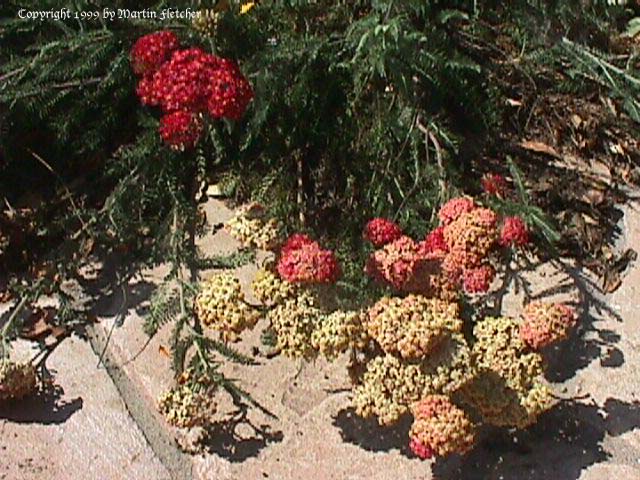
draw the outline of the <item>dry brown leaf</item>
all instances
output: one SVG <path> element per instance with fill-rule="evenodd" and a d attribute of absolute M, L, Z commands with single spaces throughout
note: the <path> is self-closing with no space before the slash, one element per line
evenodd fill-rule
<path fill-rule="evenodd" d="M 185 384 L 188 380 L 189 380 L 190 376 L 189 372 L 185 371 L 183 371 L 178 377 L 177 379 L 177 383 L 181 385 Z"/>
<path fill-rule="evenodd" d="M 605 200 L 605 195 L 602 190 L 594 189 L 590 189 L 584 193 L 582 197 L 583 201 L 592 205 L 595 206 L 601 205 Z"/>
<path fill-rule="evenodd" d="M 158 349 L 159 353 L 163 355 L 168 358 L 171 356 L 168 350 L 165 346 L 161 345 L 159 345 Z"/>
<path fill-rule="evenodd" d="M 27 321 L 21 333 L 21 336 L 29 340 L 38 341 L 42 341 L 49 337 L 53 337 L 56 341 L 62 338 L 67 334 L 67 330 L 61 326 L 53 324 L 53 320 L 55 316 L 55 308 L 46 308 L 44 309 L 35 309 Z"/>
<path fill-rule="evenodd" d="M 522 141 L 519 145 L 523 148 L 537 153 L 541 153 L 549 155 L 557 158 L 561 158 L 560 154 L 552 147 L 542 142 L 534 141 Z"/>
<path fill-rule="evenodd" d="M 579 128 L 583 123 L 584 122 L 582 118 L 578 115 L 574 113 L 574 114 L 571 115 L 570 119 L 575 128 Z"/>
<path fill-rule="evenodd" d="M 618 289 L 622 283 L 623 274 L 627 269 L 630 263 L 636 261 L 638 256 L 636 251 L 632 249 L 627 249 L 619 258 L 608 266 L 605 271 L 603 277 L 603 283 L 602 288 L 605 293 L 611 293 Z"/>
<path fill-rule="evenodd" d="M 616 272 L 610 272 L 612 273 L 606 272 L 603 281 L 603 293 L 612 293 L 620 287 L 622 283 L 622 280 L 620 274 Z"/>

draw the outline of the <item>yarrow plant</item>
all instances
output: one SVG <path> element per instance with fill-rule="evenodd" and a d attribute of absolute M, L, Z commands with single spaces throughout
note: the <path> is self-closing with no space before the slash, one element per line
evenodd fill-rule
<path fill-rule="evenodd" d="M 358 415 L 376 418 L 381 425 L 391 425 L 408 413 L 414 417 L 409 440 L 410 448 L 421 458 L 467 452 L 473 445 L 476 425 L 470 418 L 501 426 L 525 427 L 535 421 L 538 415 L 552 405 L 550 393 L 542 379 L 543 358 L 537 349 L 566 336 L 575 320 L 568 308 L 534 303 L 526 307 L 522 320 L 487 317 L 476 324 L 471 335 L 465 335 L 460 302 L 462 295 L 480 295 L 489 291 L 500 266 L 501 248 L 523 248 L 529 241 L 529 230 L 521 217 L 505 216 L 469 197 L 457 197 L 443 204 L 437 213 L 439 224 L 422 239 L 412 239 L 393 221 L 380 217 L 371 219 L 363 228 L 363 237 L 374 247 L 363 270 L 370 278 L 388 289 L 386 295 L 369 305 L 360 305 L 354 310 L 336 309 L 330 301 L 342 272 L 335 253 L 307 234 L 297 233 L 282 239 L 283 227 L 257 202 L 240 209 L 225 225 L 225 230 L 245 247 L 271 252 L 251 284 L 253 298 L 262 305 L 252 305 L 232 272 L 220 272 L 199 283 L 192 296 L 196 323 L 189 331 L 198 352 L 192 365 L 181 373 L 193 380 L 180 382 L 160 398 L 159 409 L 172 425 L 187 427 L 206 423 L 216 409 L 207 392 L 214 392 L 203 373 L 212 370 L 201 350 L 219 340 L 208 337 L 217 335 L 225 349 L 262 318 L 275 337 L 276 351 L 289 357 L 311 359 L 321 354 L 332 360 L 347 352 L 350 358 L 349 371 L 353 384 L 353 407 Z M 252 88 L 235 63 L 196 48 L 181 49 L 176 36 L 167 31 L 140 38 L 131 52 L 131 65 L 140 79 L 137 92 L 143 104 L 161 109 L 160 136 L 169 147 L 180 151 L 195 147 L 209 119 L 240 120 L 253 96 Z M 486 197 L 504 198 L 509 190 L 503 177 L 489 174 L 482 181 Z"/>
<path fill-rule="evenodd" d="M 306 234 L 297 233 L 271 248 L 272 257 L 257 274 L 251 285 L 254 296 L 262 305 L 262 314 L 275 334 L 277 350 L 288 357 L 311 359 L 321 354 L 331 361 L 346 352 L 350 357 L 349 371 L 353 384 L 352 404 L 356 413 L 363 417 L 374 417 L 382 425 L 393 425 L 406 413 L 414 417 L 409 436 L 409 447 L 422 459 L 468 452 L 474 445 L 476 429 L 481 422 L 498 426 L 523 428 L 536 421 L 539 415 L 553 405 L 552 396 L 542 376 L 544 361 L 539 348 L 566 337 L 575 320 L 573 312 L 568 306 L 535 302 L 524 308 L 521 320 L 507 317 L 487 317 L 478 321 L 468 335 L 463 333 L 464 321 L 461 315 L 460 293 L 476 294 L 488 291 L 500 260 L 499 226 L 510 221 L 468 197 L 454 199 L 443 205 L 439 213 L 440 224 L 420 242 L 402 234 L 399 225 L 378 217 L 364 227 L 364 236 L 375 248 L 364 270 L 378 282 L 383 282 L 396 292 L 378 299 L 373 305 L 352 310 L 332 309 L 324 299 L 330 295 L 339 270 L 334 253 L 321 248 L 319 243 Z M 264 215 L 248 229 L 239 229 L 238 225 L 247 225 L 252 207 L 244 209 L 226 225 L 245 246 L 253 241 L 249 231 L 260 232 L 269 221 Z M 216 311 L 235 311 L 220 298 L 208 306 Z M 245 305 L 235 289 L 232 301 Z M 247 323 L 235 332 L 251 326 Z"/>
<path fill-rule="evenodd" d="M 218 387 L 223 387 L 237 404 L 242 399 L 255 404 L 249 395 L 217 371 L 218 361 L 215 354 L 239 363 L 251 363 L 249 359 L 229 346 L 243 330 L 253 327 L 260 317 L 259 309 L 248 303 L 236 277 L 227 272 L 219 273 L 198 284 L 198 269 L 202 261 L 195 244 L 201 212 L 197 206 L 198 187 L 206 172 L 206 160 L 184 156 L 181 166 L 187 174 L 170 172 L 171 162 L 166 162 L 163 166 L 170 195 L 173 217 L 168 244 L 173 268 L 152 304 L 145 329 L 151 336 L 170 319 L 175 320 L 171 346 L 177 385 L 159 397 L 158 408 L 171 425 L 186 428 L 211 424 L 216 405 L 212 398 Z M 222 119 L 237 121 L 242 118 L 253 96 L 253 90 L 235 62 L 194 47 L 182 48 L 176 35 L 169 31 L 160 31 L 138 38 L 130 52 L 131 69 L 139 78 L 136 92 L 143 105 L 156 108 L 162 112 L 158 129 L 161 141 L 172 150 L 183 152 L 195 148 L 209 127 L 215 127 L 213 121 Z M 269 248 L 278 243 L 279 227 L 275 221 L 264 222 L 260 206 L 254 204 L 238 222 L 229 224 L 228 231 L 252 247 Z M 188 270 L 191 278 L 187 281 L 182 273 Z M 213 261 L 218 262 L 233 264 L 229 259 Z M 213 141 L 216 151 L 221 148 Z M 172 157 L 162 152 L 159 156 Z"/>
<path fill-rule="evenodd" d="M 499 231 L 499 215 L 491 209 L 477 205 L 473 199 L 468 197 L 459 197 L 450 200 L 441 207 L 438 214 L 440 224 L 421 241 L 415 241 L 379 219 L 369 222 L 365 231 L 373 244 L 383 245 L 371 255 L 364 271 L 376 280 L 388 284 L 398 291 L 422 293 L 451 298 L 459 291 L 469 294 L 481 294 L 488 292 L 497 272 L 493 264 L 499 261 L 499 247 L 522 247 L 529 241 L 528 230 L 519 217 L 505 217 L 502 227 Z M 383 237 L 369 232 L 381 232 L 394 232 L 394 235 L 384 235 L 384 242 L 379 240 Z"/>
<path fill-rule="evenodd" d="M 215 119 L 225 118 L 238 121 L 242 116 L 253 96 L 253 90 L 235 62 L 208 53 L 199 48 L 179 49 L 179 42 L 174 33 L 162 31 L 150 34 L 140 38 L 133 47 L 130 54 L 132 68 L 141 78 L 136 89 L 142 104 L 158 107 L 166 114 L 161 120 L 160 132 L 164 141 L 173 148 L 182 150 L 193 147 L 203 131 L 201 121 L 206 114 Z"/>

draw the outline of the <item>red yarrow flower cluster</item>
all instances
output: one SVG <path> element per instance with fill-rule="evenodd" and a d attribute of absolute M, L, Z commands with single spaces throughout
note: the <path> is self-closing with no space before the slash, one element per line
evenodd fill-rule
<path fill-rule="evenodd" d="M 309 236 L 305 234 L 295 233 L 288 238 L 284 244 L 281 249 L 281 256 L 286 256 L 289 252 L 293 250 L 297 250 L 306 245 L 314 244 L 314 242 Z"/>
<path fill-rule="evenodd" d="M 513 246 L 520 247 L 528 244 L 530 240 L 529 231 L 524 221 L 519 217 L 516 216 L 512 217 L 505 217 L 501 228 L 499 242 L 503 246 Z"/>
<path fill-rule="evenodd" d="M 138 75 L 149 75 L 157 71 L 160 67 L 179 46 L 179 42 L 177 37 L 173 32 L 167 31 L 159 31 L 139 38 L 132 47 L 130 54 L 130 59 L 133 71 Z"/>
<path fill-rule="evenodd" d="M 488 195 L 493 196 L 504 197 L 509 190 L 508 184 L 503 176 L 499 174 L 493 173 L 486 173 L 481 179 L 481 184 L 484 192 Z"/>
<path fill-rule="evenodd" d="M 222 68 L 222 59 L 214 55 L 205 52 L 198 48 L 190 48 L 176 51 L 172 56 L 148 81 L 148 93 L 141 97 L 142 102 L 151 106 L 158 106 L 165 112 L 171 112 L 177 110 L 185 110 L 202 112 L 206 111 L 208 99 L 211 95 L 211 85 L 217 71 Z"/>
<path fill-rule="evenodd" d="M 340 273 L 340 269 L 336 258 L 333 252 L 329 250 L 322 249 L 318 243 L 310 239 L 308 236 L 298 234 L 289 238 L 281 250 L 281 255 L 277 266 L 277 270 L 281 277 L 285 280 L 292 283 L 332 283 L 336 281 Z"/>
<path fill-rule="evenodd" d="M 162 140 L 174 149 L 180 150 L 187 148 L 193 147 L 200 137 L 203 127 L 201 119 L 198 115 L 188 111 L 178 111 L 162 116 L 159 129 Z"/>
<path fill-rule="evenodd" d="M 387 244 L 396 240 L 402 236 L 402 232 L 399 226 L 390 220 L 383 218 L 374 218 L 367 223 L 364 233 L 364 237 L 372 243 L 377 249 Z"/>
<path fill-rule="evenodd" d="M 422 243 L 425 253 L 434 257 L 443 256 L 449 251 L 447 244 L 444 237 L 444 226 L 441 225 L 437 227 L 427 235 L 423 243 Z"/>
<path fill-rule="evenodd" d="M 253 97 L 253 92 L 250 85 L 239 69 L 237 65 L 227 60 L 223 60 L 223 66 L 212 79 L 211 88 L 211 93 L 207 102 L 207 109 L 210 115 L 215 118 L 228 118 L 232 120 L 239 120 L 243 115 L 249 103 Z"/>
<path fill-rule="evenodd" d="M 165 114 L 172 114 L 177 111 L 207 114 L 214 118 L 226 118 L 237 121 L 241 118 L 254 95 L 249 83 L 234 62 L 205 52 L 198 48 L 193 48 L 177 50 L 177 38 L 168 36 L 166 31 L 140 38 L 134 46 L 131 55 L 133 71 L 142 76 L 137 88 L 137 93 L 143 104 L 160 107 Z M 190 145 L 184 144 L 182 148 Z"/>

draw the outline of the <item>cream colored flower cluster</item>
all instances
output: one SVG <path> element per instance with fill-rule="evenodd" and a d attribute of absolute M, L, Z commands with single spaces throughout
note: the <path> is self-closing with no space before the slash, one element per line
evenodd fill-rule
<path fill-rule="evenodd" d="M 0 402 L 9 400 L 20 399 L 29 395 L 35 391 L 37 381 L 35 367 L 30 363 L 16 363 L 6 360 L 0 362 Z"/>
<path fill-rule="evenodd" d="M 340 354 L 350 349 L 358 350 L 363 349 L 368 342 L 369 338 L 364 329 L 362 322 L 363 313 L 358 311 L 343 311 L 339 310 L 333 312 L 324 318 L 313 332 L 311 338 L 312 347 L 331 360 Z"/>
<path fill-rule="evenodd" d="M 300 288 L 296 285 L 282 279 L 275 273 L 267 269 L 260 269 L 256 274 L 251 285 L 252 290 L 257 299 L 264 305 L 269 306 L 278 305 L 289 299 L 293 298 L 299 294 Z"/>
<path fill-rule="evenodd" d="M 313 296 L 305 291 L 299 295 L 286 300 L 270 309 L 266 316 L 277 335 L 277 347 L 287 356 L 295 358 L 300 357 L 311 358 L 315 353 L 311 344 L 311 339 L 313 332 L 317 325 L 322 312 L 316 307 Z"/>
<path fill-rule="evenodd" d="M 542 358 L 539 354 L 529 351 L 519 335 L 519 325 L 515 320 L 507 317 L 487 317 L 482 321 L 477 323 L 473 330 L 476 341 L 472 350 L 477 357 L 477 363 L 479 367 L 494 371 L 515 387 L 528 383 L 531 378 L 542 374 Z"/>
<path fill-rule="evenodd" d="M 528 351 L 527 347 L 520 338 L 518 324 L 512 319 L 504 317 L 487 317 L 473 329 L 476 340 L 472 350 L 478 367 L 478 376 L 463 391 L 468 402 L 480 412 L 486 422 L 499 426 L 513 426 L 522 428 L 534 423 L 539 414 L 548 409 L 552 405 L 550 393 L 542 381 L 542 358 L 539 354 Z"/>
<path fill-rule="evenodd" d="M 256 203 L 252 203 L 240 209 L 234 217 L 225 223 L 225 230 L 245 247 L 253 247 L 266 250 L 270 250 L 276 247 L 281 243 L 279 222 L 272 218 L 267 218 L 266 212 L 262 206 Z"/>
<path fill-rule="evenodd" d="M 414 419 L 409 435 L 411 449 L 419 456 L 424 459 L 434 456 L 443 456 L 453 453 L 465 454 L 474 445 L 475 437 L 475 427 L 464 411 L 452 403 L 448 396 L 438 395 L 428 395 L 411 407 Z"/>
<path fill-rule="evenodd" d="M 378 342 L 384 352 L 391 354 L 396 354 L 405 359 L 419 359 L 431 352 L 444 337 L 461 330 L 462 322 L 458 317 L 458 305 L 437 299 L 432 299 L 419 295 L 411 294 L 404 298 L 392 297 L 384 297 L 371 308 L 365 321 L 365 327 L 369 335 Z"/>
<path fill-rule="evenodd" d="M 158 399 L 158 410 L 164 416 L 167 423 L 176 427 L 187 428 L 204 425 L 210 422 L 212 417 L 216 410 L 216 405 L 212 398 L 205 393 L 195 392 L 190 385 L 184 384 L 175 387 L 160 395 Z"/>
<path fill-rule="evenodd" d="M 215 330 L 219 331 L 224 339 L 230 341 L 236 340 L 239 333 L 254 326 L 260 316 L 258 311 L 246 303 L 241 288 L 239 280 L 230 273 L 221 273 L 212 277 L 201 285 L 201 289 L 195 300 L 195 313 L 203 324 Z"/>
<path fill-rule="evenodd" d="M 448 338 L 430 355 L 425 357 L 418 363 L 409 363 L 389 354 L 375 357 L 367 363 L 366 369 L 354 391 L 353 405 L 357 413 L 364 417 L 376 416 L 380 425 L 388 425 L 396 422 L 400 416 L 407 412 L 413 403 L 430 394 L 452 394 L 473 379 L 474 371 L 471 361 L 469 349 L 463 336 L 459 334 L 455 334 Z"/>

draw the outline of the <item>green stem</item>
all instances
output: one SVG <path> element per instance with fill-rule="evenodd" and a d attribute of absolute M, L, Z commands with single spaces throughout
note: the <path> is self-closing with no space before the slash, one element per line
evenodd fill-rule
<path fill-rule="evenodd" d="M 27 296 L 23 296 L 20 301 L 16 306 L 5 324 L 2 329 L 0 333 L 0 337 L 2 345 L 2 358 L 5 359 L 8 357 L 8 349 L 5 348 L 6 343 L 6 338 L 13 324 L 24 307 L 27 301 Z"/>

